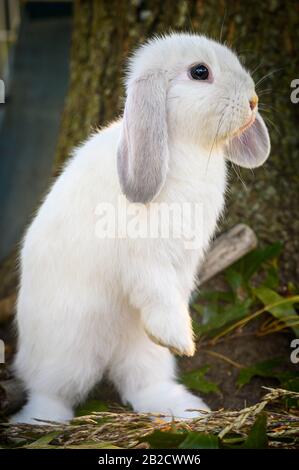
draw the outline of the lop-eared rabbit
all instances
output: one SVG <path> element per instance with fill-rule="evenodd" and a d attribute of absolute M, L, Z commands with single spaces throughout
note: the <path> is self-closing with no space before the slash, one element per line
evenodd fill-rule
<path fill-rule="evenodd" d="M 203 401 L 177 382 L 174 354 L 193 356 L 195 349 L 188 304 L 198 271 L 224 206 L 226 183 L 226 159 L 246 168 L 254 168 L 262 165 L 269 155 L 270 145 L 267 129 L 258 111 L 258 100 L 253 79 L 229 48 L 205 37 L 193 34 L 173 34 L 162 37 L 156 37 L 140 47 L 130 60 L 126 83 L 126 100 L 123 118 L 95 133 L 76 150 L 46 197 L 28 229 L 23 241 L 20 258 L 21 272 L 17 308 L 18 348 L 15 363 L 16 374 L 23 381 L 28 393 L 28 402 L 11 421 L 37 423 L 36 419 L 65 422 L 72 418 L 74 409 L 105 374 L 116 387 L 123 402 L 130 404 L 136 412 L 156 412 L 183 419 L 193 417 L 207 408 Z M 139 209 L 135 223 L 142 224 L 149 215 L 152 223 L 168 225 L 153 208 L 187 205 L 201 207 L 200 236 L 195 244 L 187 244 L 185 237 L 146 234 L 140 237 L 119 233 L 101 236 L 102 229 L 115 217 L 121 218 L 129 205 Z M 168 226 L 180 227 L 180 220 L 172 220 Z M 103 224 L 105 209 L 109 216 Z"/>

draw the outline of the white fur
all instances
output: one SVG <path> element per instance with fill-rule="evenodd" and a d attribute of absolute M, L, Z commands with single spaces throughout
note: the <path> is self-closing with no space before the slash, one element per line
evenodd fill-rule
<path fill-rule="evenodd" d="M 221 145 L 211 145 L 210 129 L 206 130 L 206 123 L 198 123 L 195 86 L 208 86 L 200 83 L 187 83 L 187 104 L 184 110 L 184 84 L 173 78 L 167 95 L 174 98 L 167 103 L 169 132 L 169 167 L 165 183 L 154 202 L 181 202 L 202 203 L 204 212 L 203 235 L 202 245 L 194 250 L 186 249 L 180 239 L 99 239 L 95 234 L 97 219 L 96 208 L 101 201 L 116 206 L 121 193 L 116 164 L 116 154 L 122 126 L 121 120 L 93 135 L 79 148 L 51 189 L 26 234 L 21 253 L 21 280 L 17 308 L 17 320 L 19 335 L 19 345 L 15 366 L 18 376 L 22 378 L 29 393 L 29 403 L 13 418 L 14 422 L 34 422 L 34 418 L 61 421 L 70 420 L 74 408 L 106 372 L 117 388 L 123 401 L 131 404 L 136 411 L 160 412 L 184 418 L 194 416 L 187 408 L 208 409 L 203 402 L 176 383 L 175 364 L 172 355 L 164 345 L 182 354 L 194 354 L 194 347 L 188 305 L 197 270 L 211 239 L 224 204 L 225 180 L 225 160 Z M 246 93 L 251 94 L 252 81 L 229 50 L 205 38 L 185 35 L 173 35 L 170 48 L 170 38 L 156 39 L 137 52 L 132 61 L 129 82 L 141 76 L 150 68 L 154 70 L 160 66 L 156 62 L 159 58 L 174 77 L 180 76 L 185 63 L 193 63 L 200 51 L 211 57 L 218 68 L 237 68 L 250 89 Z M 219 56 L 219 47 L 224 54 L 224 65 Z M 187 108 L 189 115 L 188 121 L 182 121 Z M 209 114 L 210 110 L 201 110 L 201 115 Z M 165 55 L 165 44 L 170 51 Z"/>

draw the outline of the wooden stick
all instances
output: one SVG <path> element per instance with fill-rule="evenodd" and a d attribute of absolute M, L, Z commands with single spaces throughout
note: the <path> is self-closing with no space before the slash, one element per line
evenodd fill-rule
<path fill-rule="evenodd" d="M 200 285 L 212 278 L 216 275 L 241 258 L 257 246 L 257 238 L 253 230 L 248 226 L 244 224 L 239 224 L 216 238 L 210 249 L 200 270 L 198 278 Z"/>

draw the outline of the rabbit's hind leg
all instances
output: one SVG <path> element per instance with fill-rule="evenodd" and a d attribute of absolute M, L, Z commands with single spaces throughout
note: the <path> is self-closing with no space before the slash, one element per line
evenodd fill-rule
<path fill-rule="evenodd" d="M 60 302 L 53 298 L 47 305 L 40 306 L 33 301 L 34 295 L 29 296 L 21 291 L 18 306 L 18 315 L 19 345 L 15 363 L 15 368 L 17 375 L 23 382 L 28 393 L 28 402 L 21 411 L 11 418 L 11 422 L 38 423 L 35 419 L 63 422 L 70 420 L 73 416 L 74 407 L 84 399 L 95 384 L 99 382 L 107 364 L 113 343 L 103 325 L 107 324 L 101 312 L 101 302 L 97 301 L 97 307 L 91 304 L 90 297 L 84 299 L 84 295 L 77 291 Z"/>
<path fill-rule="evenodd" d="M 135 411 L 139 412 L 160 413 L 171 418 L 183 419 L 195 417 L 200 415 L 200 411 L 188 411 L 191 410 L 208 410 L 208 408 L 200 398 L 193 395 L 182 385 L 176 382 L 175 365 L 175 361 L 168 349 L 160 346 L 150 340 L 141 327 L 139 331 L 135 331 L 133 336 L 131 329 L 131 334 L 126 338 L 126 342 L 118 348 L 113 357 L 113 362 L 109 367 L 109 375 L 119 392 L 124 403 L 129 403 Z"/>
<path fill-rule="evenodd" d="M 46 422 L 50 423 L 63 422 L 68 422 L 74 417 L 72 406 L 60 397 L 49 396 L 48 394 L 39 392 L 31 392 L 27 404 L 17 413 L 10 418 L 11 423 L 43 424 Z"/>

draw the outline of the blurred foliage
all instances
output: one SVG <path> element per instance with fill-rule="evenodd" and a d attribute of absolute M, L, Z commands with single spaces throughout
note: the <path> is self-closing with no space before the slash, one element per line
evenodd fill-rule
<path fill-rule="evenodd" d="M 108 404 L 104 402 L 99 400 L 95 400 L 91 399 L 86 402 L 80 407 L 78 408 L 76 412 L 76 416 L 82 416 L 87 415 L 95 411 L 98 412 L 103 411 L 107 411 L 108 409 Z"/>
<path fill-rule="evenodd" d="M 294 391 L 298 391 L 299 383 L 299 377 L 297 371 L 282 371 L 280 367 L 280 371 L 277 371 L 277 367 L 283 365 L 285 359 L 281 358 L 274 358 L 269 360 L 260 362 L 248 367 L 243 368 L 240 372 L 237 382 L 238 386 L 242 387 L 248 383 L 249 383 L 252 378 L 256 376 L 263 377 L 270 377 L 278 379 L 282 388 L 290 389 Z"/>
<path fill-rule="evenodd" d="M 282 252 L 282 246 L 279 242 L 274 244 L 254 250 L 226 270 L 224 274 L 225 286 L 223 290 L 217 290 L 210 291 L 203 288 L 197 298 L 192 304 L 192 308 L 196 314 L 193 324 L 195 332 L 199 335 L 204 335 L 212 338 L 214 343 L 221 337 L 245 325 L 251 320 L 266 313 L 271 314 L 273 319 L 267 322 L 259 332 L 260 335 L 268 334 L 288 328 L 292 329 L 295 335 L 299 337 L 299 317 L 298 313 L 299 293 L 291 283 L 283 294 L 278 293 L 279 285 L 279 272 L 277 262 L 277 256 Z"/>
<path fill-rule="evenodd" d="M 221 285 L 221 289 L 215 289 L 211 291 L 203 286 L 199 293 L 194 294 L 191 307 L 194 313 L 193 318 L 193 326 L 199 342 L 199 351 L 202 343 L 214 346 L 225 337 L 229 340 L 232 337 L 242 334 L 242 330 L 249 322 L 261 317 L 266 317 L 255 332 L 259 337 L 282 331 L 290 333 L 299 338 L 299 292 L 291 283 L 282 293 L 279 281 L 278 258 L 283 248 L 279 242 L 253 251 L 226 270 L 222 275 L 224 281 Z M 248 384 L 255 376 L 276 379 L 282 388 L 299 391 L 299 375 L 297 370 L 284 370 L 285 365 L 290 363 L 289 357 L 276 357 L 269 360 L 258 362 L 247 367 L 237 364 L 220 354 L 209 351 L 241 369 L 236 384 L 236 389 Z M 189 372 L 183 375 L 182 380 L 189 387 L 202 393 L 221 392 L 216 384 L 208 381 L 205 376 L 210 366 L 205 366 L 200 369 Z M 292 402 L 292 406 L 298 406 L 298 403 Z"/>
<path fill-rule="evenodd" d="M 194 432 L 167 432 L 155 431 L 150 435 L 145 437 L 143 440 L 149 444 L 150 448 L 157 449 L 219 449 L 219 441 L 218 437 L 211 434 Z"/>
<path fill-rule="evenodd" d="M 186 373 L 182 375 L 181 379 L 182 383 L 190 389 L 197 391 L 201 393 L 213 393 L 220 392 L 218 386 L 214 383 L 209 381 L 204 377 L 209 368 L 209 364 L 197 370 Z"/>

